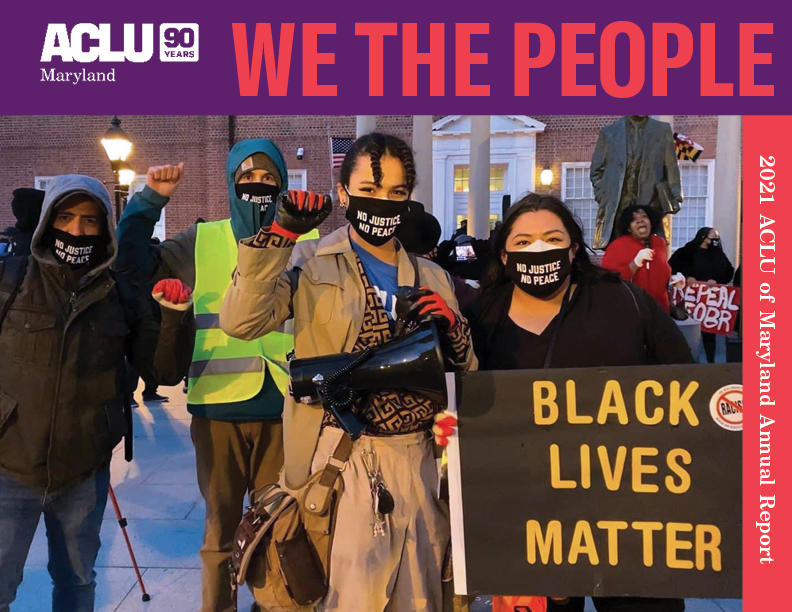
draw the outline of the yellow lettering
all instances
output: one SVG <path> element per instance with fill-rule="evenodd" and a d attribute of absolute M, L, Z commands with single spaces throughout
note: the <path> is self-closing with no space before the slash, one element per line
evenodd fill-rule
<path fill-rule="evenodd" d="M 547 381 L 534 381 L 533 386 L 534 408 L 534 416 L 536 425 L 552 425 L 558 420 L 559 408 L 556 401 L 557 395 L 557 391 L 554 383 Z M 544 408 L 548 409 L 545 415 Z"/>
<path fill-rule="evenodd" d="M 591 454 L 589 445 L 583 444 L 580 448 L 581 479 L 581 487 L 585 489 L 590 489 L 591 485 Z"/>
<path fill-rule="evenodd" d="M 541 526 L 538 521 L 532 519 L 526 522 L 527 544 L 527 561 L 531 564 L 537 563 L 537 547 L 541 558 L 541 562 L 546 566 L 549 562 L 551 550 L 553 557 L 553 562 L 557 565 L 562 564 L 561 535 L 561 522 L 557 520 L 553 520 L 548 523 L 546 536 L 543 534 Z"/>
<path fill-rule="evenodd" d="M 670 385 L 669 414 L 669 421 L 671 425 L 678 425 L 680 422 L 680 415 L 683 411 L 689 423 L 693 426 L 699 426 L 699 421 L 691 404 L 691 398 L 700 385 L 695 381 L 690 382 L 683 392 L 681 392 L 681 384 L 677 381 L 672 381 Z"/>
<path fill-rule="evenodd" d="M 656 397 L 661 397 L 663 393 L 663 387 L 659 382 L 652 380 L 646 380 L 639 383 L 636 388 L 635 395 L 635 404 L 638 421 L 645 425 L 654 425 L 658 424 L 662 421 L 664 414 L 663 408 L 658 406 L 654 408 L 653 414 L 650 418 L 646 411 L 646 395 L 648 390 L 651 390 Z"/>
<path fill-rule="evenodd" d="M 701 570 L 706 569 L 706 563 L 705 554 L 710 553 L 711 567 L 714 571 L 720 572 L 722 568 L 721 559 L 721 551 L 718 549 L 721 542 L 721 533 L 718 527 L 714 525 L 703 524 L 705 525 L 697 525 L 695 531 L 695 547 L 696 569 Z"/>
<path fill-rule="evenodd" d="M 569 379 L 566 383 L 567 409 L 567 416 L 569 424 L 592 424 L 594 420 L 592 416 L 588 415 L 578 415 L 576 411 L 576 391 L 575 382 Z"/>
<path fill-rule="evenodd" d="M 598 413 L 597 420 L 598 424 L 605 424 L 609 415 L 613 414 L 617 415 L 620 424 L 625 425 L 628 423 L 628 416 L 621 388 L 619 382 L 615 380 L 609 380 L 606 384 L 603 393 L 601 402 Z"/>
<path fill-rule="evenodd" d="M 597 527 L 607 531 L 608 537 L 608 564 L 615 567 L 618 563 L 618 531 L 628 529 L 628 523 L 624 521 L 597 521 Z"/>
<path fill-rule="evenodd" d="M 612 491 L 618 490 L 621 482 L 626 461 L 627 451 L 626 446 L 618 446 L 616 458 L 613 466 L 611 466 L 610 459 L 607 448 L 601 445 L 597 449 L 605 483 L 607 488 Z"/>
<path fill-rule="evenodd" d="M 632 449 L 632 487 L 635 492 L 651 493 L 655 493 L 659 491 L 659 486 L 652 484 L 645 484 L 642 480 L 643 475 L 659 473 L 658 467 L 654 465 L 647 465 L 643 464 L 643 457 L 657 456 L 659 453 L 658 449 L 646 447 L 637 447 Z"/>
<path fill-rule="evenodd" d="M 580 554 L 586 554 L 589 558 L 589 562 L 593 565 L 599 565 L 599 559 L 590 525 L 587 520 L 579 520 L 576 524 L 571 543 L 568 560 L 570 564 L 576 564 Z"/>
<path fill-rule="evenodd" d="M 551 444 L 550 449 L 551 479 L 551 486 L 556 489 L 573 489 L 578 486 L 574 480 L 564 480 L 561 478 L 560 459 L 560 452 L 558 444 Z"/>
<path fill-rule="evenodd" d="M 677 535 L 681 532 L 693 532 L 693 525 L 689 523 L 677 523 L 671 522 L 666 525 L 666 563 L 669 568 L 678 569 L 693 569 L 694 566 L 693 561 L 681 559 L 677 556 L 677 552 L 681 550 L 689 550 L 693 548 L 693 542 L 684 540 L 678 540 Z"/>
<path fill-rule="evenodd" d="M 690 475 L 686 469 L 679 464 L 680 461 L 686 465 L 692 464 L 692 456 L 686 449 L 677 448 L 670 451 L 666 458 L 668 467 L 679 479 L 678 485 L 672 475 L 665 476 L 666 488 L 671 492 L 677 494 L 685 493 L 690 489 L 691 481 Z"/>
<path fill-rule="evenodd" d="M 643 562 L 646 567 L 653 567 L 653 532 L 663 530 L 663 524 L 659 522 L 648 522 L 638 521 L 632 523 L 631 527 L 642 532 L 643 540 Z"/>

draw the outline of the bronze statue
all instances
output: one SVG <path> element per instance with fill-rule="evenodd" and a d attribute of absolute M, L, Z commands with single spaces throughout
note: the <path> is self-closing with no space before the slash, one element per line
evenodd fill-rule
<path fill-rule="evenodd" d="M 595 198 L 599 205 L 595 233 L 592 246 L 599 249 L 606 248 L 611 241 L 618 237 L 615 220 L 619 218 L 621 211 L 631 204 L 652 206 L 657 209 L 661 215 L 674 214 L 679 211 L 682 200 L 680 177 L 675 150 L 672 130 L 669 124 L 644 116 L 626 116 L 601 129 L 591 164 L 590 177 Z"/>

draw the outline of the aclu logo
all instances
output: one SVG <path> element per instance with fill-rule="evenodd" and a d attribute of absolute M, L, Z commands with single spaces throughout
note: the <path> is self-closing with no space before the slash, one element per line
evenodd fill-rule
<path fill-rule="evenodd" d="M 141 24 L 141 37 L 136 36 L 135 24 L 124 24 L 123 50 L 111 50 L 111 24 L 101 24 L 81 23 L 74 26 L 70 32 L 65 24 L 48 24 L 40 62 L 50 62 L 57 56 L 64 62 L 128 62 L 140 63 L 149 61 L 154 55 L 154 24 Z M 198 23 L 162 23 L 159 28 L 160 38 L 160 61 L 198 61 Z"/>

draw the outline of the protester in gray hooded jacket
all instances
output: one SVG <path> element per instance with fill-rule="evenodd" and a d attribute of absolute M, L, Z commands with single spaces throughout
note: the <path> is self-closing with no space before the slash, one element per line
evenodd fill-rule
<path fill-rule="evenodd" d="M 124 356 L 128 357 L 138 371 L 149 372 L 163 384 L 179 384 L 190 363 L 173 360 L 174 345 L 192 342 L 190 311 L 172 309 L 164 304 L 161 330 L 143 296 L 123 277 L 109 271 L 118 251 L 109 198 L 105 187 L 95 179 L 75 174 L 56 177 L 49 186 L 21 284 L 15 296 L 0 296 L 10 305 L 0 328 L 0 612 L 7 612 L 22 578 L 22 571 L 40 516 L 44 514 L 50 553 L 49 569 L 53 582 L 53 612 L 88 612 L 93 610 L 95 583 L 94 563 L 99 546 L 99 531 L 107 497 L 110 458 L 115 447 L 128 430 L 124 410 Z M 0 264 L 0 277 L 9 271 L 9 259 Z"/>

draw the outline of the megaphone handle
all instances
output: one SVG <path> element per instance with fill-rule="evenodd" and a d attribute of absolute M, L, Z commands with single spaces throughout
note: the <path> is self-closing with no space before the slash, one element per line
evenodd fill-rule
<path fill-rule="evenodd" d="M 347 393 L 344 399 L 336 399 L 336 392 L 340 390 L 336 388 L 340 378 L 346 375 L 369 359 L 374 353 L 374 347 L 370 346 L 349 363 L 343 367 L 325 377 L 318 390 L 323 404 L 331 413 L 341 428 L 354 440 L 360 437 L 367 424 L 360 421 L 351 409 L 355 395 L 353 390 L 348 387 L 346 389 Z"/>

